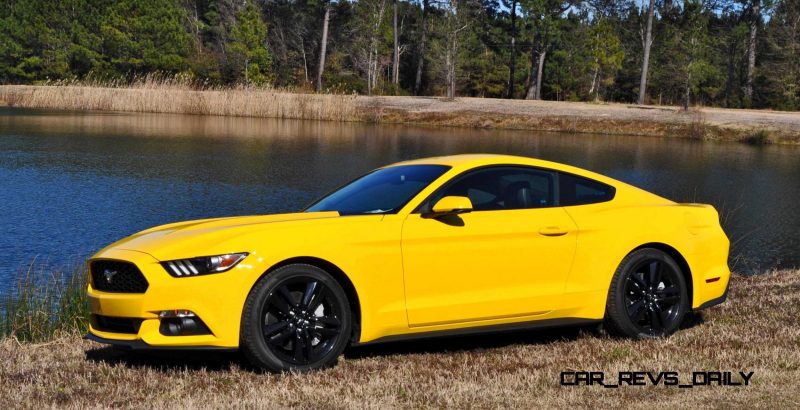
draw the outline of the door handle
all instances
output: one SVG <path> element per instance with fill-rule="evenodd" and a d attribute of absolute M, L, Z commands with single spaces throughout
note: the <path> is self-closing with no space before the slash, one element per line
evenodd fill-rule
<path fill-rule="evenodd" d="M 564 235 L 568 233 L 568 229 L 562 227 L 556 226 L 551 226 L 547 227 L 539 229 L 539 234 L 552 237 Z"/>

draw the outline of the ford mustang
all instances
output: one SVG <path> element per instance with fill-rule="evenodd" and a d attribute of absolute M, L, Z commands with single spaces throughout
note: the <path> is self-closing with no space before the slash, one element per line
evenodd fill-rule
<path fill-rule="evenodd" d="M 403 162 L 378 169 L 342 186 L 297 213 L 219 218 L 169 224 L 142 231 L 106 247 L 89 260 L 90 339 L 127 348 L 240 349 L 255 366 L 272 371 L 304 371 L 333 365 L 347 346 L 412 337 L 524 327 L 601 323 L 613 335 L 634 338 L 665 337 L 676 331 L 687 313 L 724 302 L 730 274 L 727 262 L 729 243 L 712 205 L 680 204 L 602 175 L 566 165 L 529 158 L 494 155 L 458 155 Z"/>

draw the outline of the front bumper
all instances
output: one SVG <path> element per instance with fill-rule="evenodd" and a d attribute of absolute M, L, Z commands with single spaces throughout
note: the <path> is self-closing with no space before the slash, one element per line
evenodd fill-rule
<path fill-rule="evenodd" d="M 241 312 L 252 278 L 252 267 L 243 262 L 230 271 L 218 274 L 181 278 L 175 278 L 168 274 L 155 258 L 146 253 L 119 249 L 111 249 L 104 252 L 96 258 L 120 260 L 136 264 L 150 285 L 145 292 L 140 294 L 103 292 L 93 288 L 90 281 L 88 288 L 88 297 L 91 314 L 114 318 L 140 319 L 141 323 L 135 333 L 119 333 L 98 329 L 94 323 L 90 324 L 89 334 L 92 339 L 100 342 L 150 348 L 174 347 L 187 348 L 200 347 L 238 348 Z M 205 324 L 212 334 L 184 336 L 168 336 L 161 333 L 159 312 L 176 309 L 193 311 Z"/>
<path fill-rule="evenodd" d="M 186 350 L 235 351 L 238 349 L 234 347 L 201 346 L 153 346 L 148 344 L 141 340 L 127 340 L 109 339 L 97 336 L 91 333 L 87 333 L 84 338 L 96 342 L 120 347 L 131 350 Z"/>

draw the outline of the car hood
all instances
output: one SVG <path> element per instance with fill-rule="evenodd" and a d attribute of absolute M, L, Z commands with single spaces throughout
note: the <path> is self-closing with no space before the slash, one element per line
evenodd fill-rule
<path fill-rule="evenodd" d="M 202 252 L 198 254 L 198 249 L 208 249 L 212 252 L 225 253 L 247 251 L 247 249 L 226 249 L 225 242 L 240 235 L 257 231 L 267 228 L 270 224 L 319 219 L 339 218 L 339 212 L 332 212 L 306 212 L 268 215 L 229 217 L 188 221 L 158 226 L 140 232 L 116 242 L 97 253 L 96 257 L 102 257 L 103 253 L 111 249 L 127 250 L 147 253 L 159 260 L 166 260 L 198 256 L 210 256 Z"/>

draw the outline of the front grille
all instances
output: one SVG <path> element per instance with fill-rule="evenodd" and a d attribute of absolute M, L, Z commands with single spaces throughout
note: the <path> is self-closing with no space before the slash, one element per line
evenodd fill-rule
<path fill-rule="evenodd" d="M 148 287 L 148 283 L 139 269 L 133 264 L 128 262 L 108 260 L 91 261 L 90 267 L 91 279 L 93 288 L 100 291 L 119 293 L 144 293 Z"/>
<path fill-rule="evenodd" d="M 138 334 L 143 319 L 137 318 L 132 318 L 112 317 L 92 314 L 92 327 L 97 330 L 106 332 L 130 334 Z"/>

